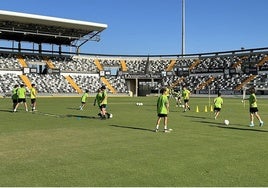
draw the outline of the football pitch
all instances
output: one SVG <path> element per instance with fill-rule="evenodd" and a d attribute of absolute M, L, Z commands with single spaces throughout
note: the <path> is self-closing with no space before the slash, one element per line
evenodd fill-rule
<path fill-rule="evenodd" d="M 168 118 L 168 126 L 174 130 L 170 133 L 153 132 L 157 118 L 156 113 L 156 103 L 157 97 L 109 97 L 108 111 L 113 114 L 113 118 L 105 120 L 100 120 L 97 115 L 99 110 L 93 104 L 93 97 L 88 98 L 86 108 L 82 111 L 78 110 L 80 103 L 80 97 L 49 98 L 37 98 L 37 112 L 25 112 L 21 104 L 16 113 L 11 113 L 11 98 L 0 99 L 0 187 L 36 187 L 59 187 L 84 187 L 160 187 L 199 187 L 228 187 L 232 186 L 239 187 L 268 187 L 268 105 L 267 100 L 258 98 L 259 113 L 265 123 L 262 128 L 255 117 L 255 127 L 249 127 L 249 121 L 248 104 L 241 103 L 241 98 L 224 98 L 224 104 L 219 118 L 215 120 L 209 104 L 208 98 L 191 98 L 190 102 L 191 110 L 183 113 L 182 108 L 176 107 L 173 98 L 170 102 L 171 106 Z M 223 122 L 226 118 L 231 122 L 227 127 Z M 137 106 L 136 102 L 142 102 L 144 106 Z M 162 121 L 159 129 L 164 129 Z"/>

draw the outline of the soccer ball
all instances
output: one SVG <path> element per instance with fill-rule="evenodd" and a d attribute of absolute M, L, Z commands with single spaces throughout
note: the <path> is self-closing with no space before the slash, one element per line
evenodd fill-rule
<path fill-rule="evenodd" d="M 227 125 L 229 125 L 230 121 L 229 123 L 229 120 L 224 120 L 224 124 Z"/>
<path fill-rule="evenodd" d="M 110 114 L 109 118 L 112 118 L 113 116 L 113 114 Z"/>

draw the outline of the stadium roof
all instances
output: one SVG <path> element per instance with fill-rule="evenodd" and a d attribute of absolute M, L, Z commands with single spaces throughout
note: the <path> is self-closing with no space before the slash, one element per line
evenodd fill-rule
<path fill-rule="evenodd" d="M 74 44 L 79 42 L 79 40 L 82 44 L 90 40 L 94 40 L 98 41 L 100 38 L 99 34 L 105 29 L 107 28 L 107 24 L 95 23 L 91 22 L 68 19 L 37 15 L 7 11 L 0 10 L 0 39 L 19 41 L 24 41 L 37 43 L 39 44 L 44 43 L 62 45 L 66 45 L 79 46 Z"/>

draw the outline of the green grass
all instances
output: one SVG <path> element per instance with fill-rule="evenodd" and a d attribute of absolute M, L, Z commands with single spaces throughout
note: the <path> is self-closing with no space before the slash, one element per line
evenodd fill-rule
<path fill-rule="evenodd" d="M 109 98 L 109 108 L 114 117 L 107 120 L 101 120 L 97 118 L 98 109 L 92 105 L 93 99 L 89 97 L 87 108 L 83 111 L 76 110 L 80 104 L 80 98 L 38 98 L 38 112 L 34 113 L 24 111 L 21 105 L 18 113 L 10 113 L 11 100 L 6 98 L 0 99 L 0 114 L 1 119 L 0 128 L 0 187 L 21 186 L 25 187 L 44 186 L 74 186 L 78 187 L 83 186 L 173 186 L 248 186 L 253 187 L 260 186 L 264 187 L 268 186 L 268 123 L 267 102 L 263 99 L 259 99 L 259 113 L 266 124 L 260 128 L 255 118 L 256 126 L 252 128 L 248 127 L 249 121 L 248 104 L 245 108 L 239 99 L 224 98 L 224 106 L 218 120 L 213 120 L 213 114 L 208 106 L 208 112 L 203 112 L 208 102 L 208 98 L 192 98 L 190 102 L 192 109 L 184 114 L 181 108 L 176 108 L 174 101 L 171 101 L 171 108 L 169 116 L 169 128 L 173 129 L 172 133 L 152 132 L 155 127 L 156 117 L 155 105 L 157 98 L 153 97 L 130 98 L 124 97 Z M 230 121 L 229 127 L 223 124 L 224 118 Z M 143 102 L 144 106 L 136 106 L 136 102 Z M 198 105 L 200 112 L 195 112 Z"/>

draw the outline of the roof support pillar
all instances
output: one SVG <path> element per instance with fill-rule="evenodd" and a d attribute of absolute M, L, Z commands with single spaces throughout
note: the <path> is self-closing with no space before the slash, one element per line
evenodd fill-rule
<path fill-rule="evenodd" d="M 42 44 L 40 42 L 38 45 L 38 51 L 41 55 L 42 51 Z"/>

